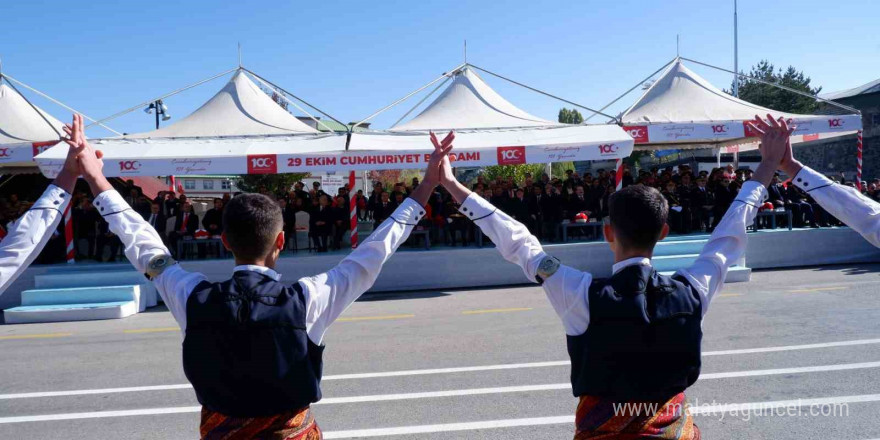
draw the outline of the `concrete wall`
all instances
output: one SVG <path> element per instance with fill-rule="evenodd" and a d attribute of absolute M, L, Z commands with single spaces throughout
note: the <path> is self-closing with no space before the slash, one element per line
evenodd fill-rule
<path fill-rule="evenodd" d="M 403 248 L 390 258 L 373 288 L 373 292 L 496 286 L 529 283 L 520 268 L 503 260 L 494 247 L 482 248 L 459 248 L 424 250 Z M 814 230 L 776 231 L 749 233 L 745 265 L 754 269 L 869 262 L 880 262 L 880 251 L 848 228 L 825 228 Z M 567 265 L 591 272 L 597 278 L 610 276 L 613 257 L 605 242 L 548 245 L 544 247 L 547 252 L 558 257 Z M 35 275 L 47 273 L 79 272 L 131 268 L 127 263 L 111 264 L 92 264 L 32 266 L 0 297 L 0 309 L 20 305 L 20 291 L 33 288 Z M 280 259 L 278 269 L 287 281 L 327 271 L 345 257 L 344 253 L 323 254 L 317 255 L 303 252 Z M 233 260 L 182 261 L 185 270 L 204 272 L 210 280 L 219 281 L 228 278 L 234 265 Z"/>

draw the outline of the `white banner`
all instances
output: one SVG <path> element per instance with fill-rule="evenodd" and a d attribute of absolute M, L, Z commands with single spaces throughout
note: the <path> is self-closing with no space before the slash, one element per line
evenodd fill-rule
<path fill-rule="evenodd" d="M 295 154 L 251 154 L 244 156 L 202 157 L 184 158 L 104 157 L 104 172 L 107 177 L 224 174 L 271 174 L 355 170 L 408 169 L 425 169 L 431 154 L 425 150 L 417 151 L 351 151 L 335 153 Z M 455 151 L 449 155 L 454 166 L 473 167 L 496 165 L 511 165 L 565 161 L 606 160 L 626 157 L 632 152 L 632 141 L 620 143 L 552 146 L 512 146 Z M 41 157 L 36 160 L 42 172 L 48 177 L 54 177 L 61 169 L 64 161 L 59 158 Z"/>
<path fill-rule="evenodd" d="M 636 145 L 643 144 L 669 143 L 710 142 L 723 141 L 746 137 L 757 137 L 746 125 L 744 121 L 720 121 L 718 122 L 670 124 L 658 124 L 642 125 L 636 124 L 623 126 L 624 130 L 634 139 Z M 792 121 L 796 127 L 793 136 L 802 136 L 806 140 L 816 140 L 820 134 L 831 133 L 838 133 L 842 134 L 861 129 L 861 119 L 859 115 L 817 115 L 803 118 L 796 118 Z"/>

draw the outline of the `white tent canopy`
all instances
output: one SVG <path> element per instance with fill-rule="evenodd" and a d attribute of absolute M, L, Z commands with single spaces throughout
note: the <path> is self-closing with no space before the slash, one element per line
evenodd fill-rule
<path fill-rule="evenodd" d="M 455 73 L 452 82 L 437 99 L 418 115 L 410 120 L 394 126 L 389 131 L 418 131 L 452 129 L 480 129 L 547 126 L 558 125 L 558 123 L 536 117 L 518 108 L 506 100 L 491 88 L 468 66 Z"/>
<path fill-rule="evenodd" d="M 744 122 L 760 115 L 771 114 L 793 119 L 797 128 L 793 135 L 793 142 L 801 142 L 854 133 L 861 128 L 861 117 L 857 114 L 835 115 L 802 115 L 780 112 L 743 101 L 720 90 L 682 64 L 681 59 L 676 59 L 630 108 L 625 111 L 620 118 L 626 131 L 635 139 L 636 149 L 648 149 L 728 147 L 728 151 L 741 151 L 757 148 L 757 144 Z"/>
<path fill-rule="evenodd" d="M 129 138 L 168 138 L 233 136 L 250 135 L 269 135 L 311 133 L 318 133 L 316 129 L 310 127 L 283 109 L 245 75 L 242 70 L 238 70 L 224 88 L 198 109 L 180 121 L 154 131 L 125 136 Z"/>
<path fill-rule="evenodd" d="M 409 161 L 418 160 L 422 167 L 432 148 L 427 136 L 432 130 L 441 134 L 449 130 L 456 130 L 455 157 L 458 166 L 482 166 L 581 160 L 598 160 L 615 159 L 628 156 L 632 149 L 632 140 L 619 127 L 561 124 L 534 116 L 510 103 L 486 84 L 469 64 L 451 73 L 453 80 L 441 94 L 418 115 L 385 131 L 353 132 L 348 153 L 357 156 L 359 161 L 393 160 L 396 165 L 408 165 Z"/>
<path fill-rule="evenodd" d="M 34 156 L 47 146 L 59 142 L 63 124 L 59 121 L 38 107 L 33 107 L 20 94 L 4 83 L 0 83 L 0 173 L 6 173 L 15 168 L 28 168 L 28 171 L 35 171 L 33 160 Z"/>
<path fill-rule="evenodd" d="M 239 69 L 222 89 L 202 106 L 184 119 L 158 130 L 115 138 L 91 140 L 93 146 L 104 153 L 105 174 L 109 176 L 148 176 L 202 174 L 260 174 L 282 172 L 298 172 L 299 170 L 288 171 L 278 157 L 285 154 L 308 153 L 335 155 L 344 151 L 346 138 L 342 135 L 322 133 L 308 126 L 277 104 Z M 51 148 L 36 159 L 44 175 L 53 176 L 61 169 L 66 152 L 59 148 Z"/>
<path fill-rule="evenodd" d="M 454 80 L 442 94 L 418 116 L 389 130 L 346 133 L 322 133 L 307 126 L 282 109 L 239 70 L 226 87 L 192 115 L 166 128 L 138 135 L 92 141 L 105 155 L 105 173 L 111 176 L 211 174 L 247 174 L 424 168 L 432 149 L 427 130 L 457 130 L 455 158 L 459 166 L 501 165 L 558 161 L 615 159 L 629 156 L 634 141 L 619 127 L 604 125 L 593 126 L 560 124 L 538 118 L 519 109 L 492 90 L 469 67 L 455 71 Z M 55 147 L 36 158 L 42 171 L 50 177 L 62 167 L 64 152 Z"/>

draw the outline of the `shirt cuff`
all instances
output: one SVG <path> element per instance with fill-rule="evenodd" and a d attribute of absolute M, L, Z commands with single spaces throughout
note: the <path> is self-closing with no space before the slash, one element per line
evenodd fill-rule
<path fill-rule="evenodd" d="M 792 182 L 799 188 L 807 192 L 823 187 L 833 185 L 832 181 L 822 174 L 815 171 L 808 167 L 803 166 L 799 172 L 792 178 Z"/>
<path fill-rule="evenodd" d="M 494 214 L 497 208 L 488 201 L 475 193 L 471 193 L 468 197 L 462 204 L 459 211 L 473 221 L 479 220 Z"/>
<path fill-rule="evenodd" d="M 744 182 L 735 200 L 757 207 L 760 207 L 768 197 L 768 193 L 766 187 L 759 182 L 750 180 L 745 182 Z"/>
<path fill-rule="evenodd" d="M 396 222 L 415 226 L 422 218 L 425 214 L 425 208 L 411 198 L 407 198 L 403 202 L 392 214 L 391 216 Z"/>
<path fill-rule="evenodd" d="M 39 199 L 35 203 L 32 207 L 32 209 L 54 209 L 63 210 L 72 197 L 67 192 L 54 184 L 50 184 Z"/>
<path fill-rule="evenodd" d="M 107 190 L 98 195 L 95 199 L 93 204 L 98 210 L 101 215 L 105 216 L 124 211 L 131 208 L 128 204 L 116 190 Z"/>

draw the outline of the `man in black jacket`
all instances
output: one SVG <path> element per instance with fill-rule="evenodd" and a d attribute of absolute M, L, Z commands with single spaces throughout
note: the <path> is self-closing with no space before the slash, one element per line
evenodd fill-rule
<path fill-rule="evenodd" d="M 222 231 L 222 225 L 223 203 L 222 199 L 216 197 L 213 201 L 214 207 L 206 212 L 202 221 L 202 224 L 205 230 L 212 236 L 219 235 Z"/>

